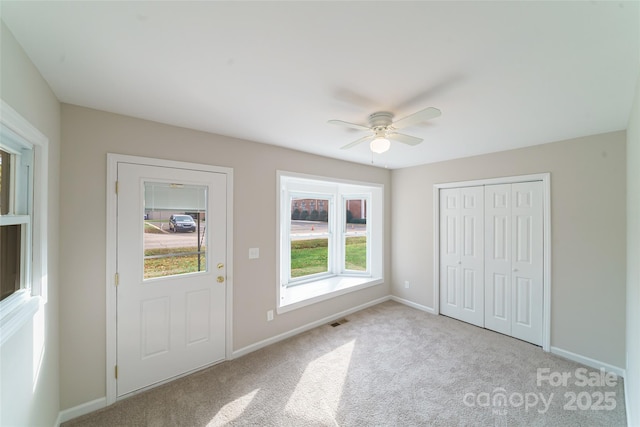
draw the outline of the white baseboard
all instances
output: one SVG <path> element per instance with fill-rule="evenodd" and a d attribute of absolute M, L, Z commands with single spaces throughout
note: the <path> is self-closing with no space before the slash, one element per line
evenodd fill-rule
<path fill-rule="evenodd" d="M 345 316 L 381 303 L 390 300 L 392 296 L 386 296 L 349 309 L 318 320 L 296 328 L 289 331 L 261 341 L 255 343 L 232 352 L 232 359 L 240 357 L 267 346 L 278 342 L 317 327 L 331 322 Z"/>
<path fill-rule="evenodd" d="M 551 353 L 596 369 L 604 368 L 607 372 L 611 372 L 623 378 L 627 375 L 625 369 L 615 366 L 581 355 L 565 350 L 555 347 L 551 346 L 550 351 Z"/>
<path fill-rule="evenodd" d="M 435 314 L 435 310 L 433 308 L 419 304 L 413 302 L 396 296 L 391 295 L 390 299 L 394 301 L 408 306 L 417 309 L 431 314 Z"/>
<path fill-rule="evenodd" d="M 106 397 L 102 397 L 62 411 L 59 413 L 57 422 L 56 427 L 65 422 L 73 419 L 90 413 L 103 408 L 107 406 L 106 404 L 107 402 Z"/>

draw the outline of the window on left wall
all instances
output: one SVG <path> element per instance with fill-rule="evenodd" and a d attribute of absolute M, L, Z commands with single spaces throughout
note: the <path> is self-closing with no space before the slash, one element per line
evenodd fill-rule
<path fill-rule="evenodd" d="M 47 298 L 47 181 L 48 139 L 6 103 L 2 100 L 0 110 L 0 345 L 4 344 L 15 333 L 31 320 Z"/>
<path fill-rule="evenodd" d="M 33 161 L 33 147 L 20 142 L 13 141 L 3 133 L 0 142 L 0 302 L 16 293 L 30 288 L 31 256 L 31 245 Z"/>

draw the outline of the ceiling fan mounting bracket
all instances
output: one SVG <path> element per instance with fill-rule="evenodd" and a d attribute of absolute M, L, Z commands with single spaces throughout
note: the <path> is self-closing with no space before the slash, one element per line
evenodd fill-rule
<path fill-rule="evenodd" d="M 394 116 L 393 113 L 381 111 L 382 112 L 376 112 L 369 115 L 368 120 L 371 128 L 375 130 L 377 128 L 386 128 L 392 124 L 392 120 Z"/>

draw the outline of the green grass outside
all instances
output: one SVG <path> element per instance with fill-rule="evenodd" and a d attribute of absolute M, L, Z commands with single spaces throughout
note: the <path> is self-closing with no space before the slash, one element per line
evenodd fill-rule
<path fill-rule="evenodd" d="M 366 237 L 346 237 L 345 264 L 346 270 L 366 271 L 366 261 L 367 257 L 366 250 Z"/>
<path fill-rule="evenodd" d="M 196 247 L 182 247 L 180 248 L 162 248 L 145 250 L 145 256 L 175 254 L 175 256 L 162 258 L 144 259 L 144 279 L 169 276 L 194 272 L 198 271 L 198 254 L 181 255 L 181 254 L 198 251 Z M 200 257 L 201 263 L 201 271 L 206 270 L 206 253 L 202 253 Z M 203 252 L 207 248 L 202 248 Z"/>
<path fill-rule="evenodd" d="M 145 251 L 145 256 L 175 254 L 175 256 L 160 258 L 144 259 L 144 279 L 189 273 L 198 271 L 198 258 L 197 254 L 184 255 L 180 254 L 198 251 L 196 247 L 182 247 L 180 248 L 168 248 L 150 249 Z M 319 273 L 326 272 L 328 263 L 327 239 L 294 240 L 291 244 L 291 274 L 293 278 Z M 345 261 L 347 270 L 366 271 L 366 237 L 348 237 L 346 241 Z M 206 269 L 206 256 L 201 254 L 201 270 Z"/>
<path fill-rule="evenodd" d="M 328 261 L 328 239 L 310 239 L 308 240 L 299 240 L 291 242 L 291 277 L 293 278 L 325 272 L 327 271 Z M 347 270 L 366 271 L 366 237 L 347 237 L 346 242 L 345 261 Z"/>
<path fill-rule="evenodd" d="M 145 221 L 144 228 L 144 233 L 159 234 L 165 234 L 162 230 L 146 222 Z"/>

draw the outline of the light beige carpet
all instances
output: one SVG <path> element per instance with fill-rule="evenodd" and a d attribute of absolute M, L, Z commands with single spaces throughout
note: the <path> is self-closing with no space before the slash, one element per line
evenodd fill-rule
<path fill-rule="evenodd" d="M 622 378 L 602 378 L 601 372 L 544 352 L 533 345 L 441 316 L 435 316 L 392 302 L 387 302 L 346 317 L 348 322 L 336 327 L 323 326 L 232 361 L 228 361 L 117 403 L 105 409 L 69 422 L 64 426 L 192 426 L 247 425 L 256 426 L 434 426 L 468 425 L 507 426 L 622 426 L 626 424 Z"/>

